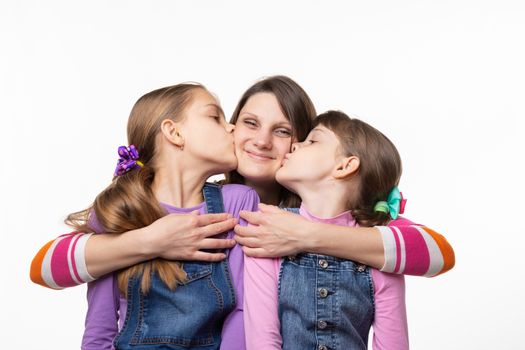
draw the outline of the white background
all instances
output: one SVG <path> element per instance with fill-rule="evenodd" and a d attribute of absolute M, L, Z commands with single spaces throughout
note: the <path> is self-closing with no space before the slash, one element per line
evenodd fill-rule
<path fill-rule="evenodd" d="M 386 133 L 397 145 L 405 162 L 401 188 L 408 200 L 406 216 L 443 232 L 456 249 L 457 265 L 450 273 L 432 279 L 407 277 L 407 298 L 412 349 L 523 349 L 525 302 L 523 250 L 524 240 L 523 140 L 525 108 L 525 5 L 520 1 L 300 1 L 229 2 L 213 1 L 3 1 L 0 5 L 0 181 L 1 257 L 0 320 L 2 327 L 1 349 L 78 349 L 86 306 L 84 286 L 56 292 L 32 284 L 28 278 L 31 259 L 41 245 L 69 229 L 61 222 L 68 213 L 85 208 L 112 178 L 118 145 L 126 143 L 125 129 L 128 114 L 137 97 L 153 89 L 189 80 L 202 82 L 219 95 L 228 116 L 242 92 L 261 76 L 287 74 L 307 90 L 320 112 L 335 108 L 357 115 Z"/>

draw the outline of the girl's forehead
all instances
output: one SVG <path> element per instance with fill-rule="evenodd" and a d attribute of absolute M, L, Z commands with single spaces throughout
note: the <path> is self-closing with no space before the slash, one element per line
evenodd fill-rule
<path fill-rule="evenodd" d="M 331 133 L 331 130 L 320 124 L 313 128 L 310 132 L 312 134 L 316 134 L 327 135 Z"/>
<path fill-rule="evenodd" d="M 221 113 L 222 113 L 222 108 L 219 101 L 215 96 L 208 92 L 204 90 L 201 90 L 201 92 L 196 92 L 193 97 L 193 103 L 197 105 L 199 108 L 206 109 L 211 109 L 216 110 Z"/>
<path fill-rule="evenodd" d="M 314 136 L 318 138 L 329 140 L 334 140 L 338 142 L 339 142 L 339 139 L 337 135 L 330 129 L 320 124 L 310 131 L 309 136 Z"/>
<path fill-rule="evenodd" d="M 221 111 L 222 110 L 220 105 L 215 102 L 211 102 L 210 100 L 210 103 L 203 104 L 202 107 L 205 108 L 213 110 Z"/>
<path fill-rule="evenodd" d="M 195 89 L 193 92 L 193 99 L 203 104 L 215 104 L 219 105 L 219 101 L 217 97 L 213 94 L 206 90 L 202 89 Z"/>
<path fill-rule="evenodd" d="M 326 129 L 327 128 L 321 125 L 319 125 L 315 127 L 310 131 L 313 132 L 325 132 Z"/>

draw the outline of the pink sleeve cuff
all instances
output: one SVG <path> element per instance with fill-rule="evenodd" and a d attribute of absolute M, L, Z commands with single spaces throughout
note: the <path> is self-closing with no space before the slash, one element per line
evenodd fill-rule
<path fill-rule="evenodd" d="M 52 244 L 46 253 L 44 257 L 41 270 L 42 278 L 46 285 L 54 289 L 59 289 L 74 286 L 95 280 L 88 272 L 85 260 L 85 248 L 87 240 L 91 237 L 91 233 L 86 234 L 80 233 L 73 233 L 75 234 L 64 235 L 57 238 Z"/>

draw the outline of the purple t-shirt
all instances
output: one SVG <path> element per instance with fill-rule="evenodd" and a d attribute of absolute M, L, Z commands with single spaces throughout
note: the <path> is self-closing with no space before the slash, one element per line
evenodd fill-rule
<path fill-rule="evenodd" d="M 116 274 L 109 274 L 88 284 L 87 298 L 88 302 L 88 307 L 85 324 L 85 329 L 81 349 L 86 350 L 98 350 L 113 349 L 113 340 L 123 325 L 126 315 L 127 302 L 118 289 L 116 279 Z M 227 317 L 223 326 L 222 335 L 221 349 L 245 350 L 243 314 L 243 253 L 240 246 L 236 245 L 230 251 L 228 259 L 234 287 L 236 291 L 237 303 L 235 308 Z M 258 194 L 248 186 L 231 184 L 222 186 L 222 191 L 225 212 L 229 213 L 238 218 L 241 210 L 255 211 L 259 202 Z M 163 204 L 168 213 L 188 213 L 197 209 L 203 215 L 206 211 L 204 202 L 195 207 L 189 208 L 179 208 Z M 233 231 L 228 231 L 228 238 L 233 237 Z M 241 219 L 240 225 L 246 225 L 245 221 Z M 99 228 L 96 222 L 93 227 Z M 103 232 L 101 228 L 96 232 Z"/>

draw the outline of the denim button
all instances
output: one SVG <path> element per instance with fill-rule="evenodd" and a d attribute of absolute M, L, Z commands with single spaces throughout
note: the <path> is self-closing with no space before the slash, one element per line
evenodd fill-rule
<path fill-rule="evenodd" d="M 326 328 L 328 324 L 327 323 L 327 322 L 323 320 L 319 320 L 321 321 L 318 321 L 318 328 L 321 329 L 321 330 Z"/>
<path fill-rule="evenodd" d="M 319 290 L 319 294 L 321 298 L 326 298 L 328 295 L 328 290 L 325 288 L 320 288 Z"/>
<path fill-rule="evenodd" d="M 328 350 L 328 347 L 324 345 L 319 345 L 318 350 Z"/>
<path fill-rule="evenodd" d="M 360 272 L 364 272 L 366 269 L 366 265 L 361 264 L 357 266 L 357 271 Z"/>
<path fill-rule="evenodd" d="M 324 269 L 326 269 L 328 266 L 329 265 L 327 261 L 323 259 L 321 259 L 320 261 L 319 259 L 319 263 L 318 261 L 320 267 Z"/>

